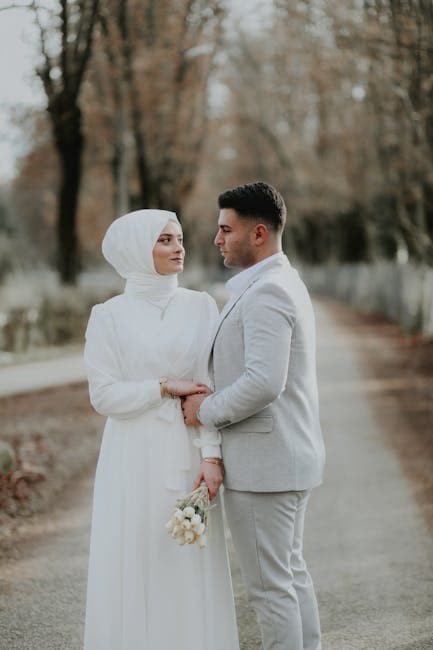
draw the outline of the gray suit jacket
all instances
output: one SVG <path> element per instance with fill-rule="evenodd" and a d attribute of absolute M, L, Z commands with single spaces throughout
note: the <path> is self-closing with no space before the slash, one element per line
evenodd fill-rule
<path fill-rule="evenodd" d="M 215 393 L 204 400 L 199 411 L 200 420 L 208 428 L 221 430 L 222 436 L 222 450 L 226 471 L 225 486 L 234 490 L 266 492 L 309 489 L 321 483 L 325 454 L 319 419 L 315 350 L 315 324 L 312 306 L 306 287 L 284 255 L 270 264 L 254 278 L 242 294 L 223 314 L 216 332 L 210 363 L 215 385 Z"/>

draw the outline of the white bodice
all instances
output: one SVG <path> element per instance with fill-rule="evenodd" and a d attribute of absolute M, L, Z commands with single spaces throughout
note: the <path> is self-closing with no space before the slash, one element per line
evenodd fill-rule
<path fill-rule="evenodd" d="M 190 463 L 189 432 L 184 424 L 179 399 L 161 398 L 159 379 L 165 377 L 172 379 L 186 379 L 209 384 L 207 368 L 210 348 L 218 317 L 218 311 L 214 301 L 208 294 L 179 288 L 164 310 L 149 303 L 143 297 L 123 294 L 93 307 L 86 333 L 86 342 L 84 356 L 88 374 L 90 399 L 95 410 L 112 420 L 117 421 L 146 418 L 151 415 L 170 424 L 170 451 L 166 464 L 167 487 L 178 488 L 177 473 L 187 469 Z M 195 444 L 201 447 L 203 456 L 220 456 L 220 435 L 201 426 Z"/>

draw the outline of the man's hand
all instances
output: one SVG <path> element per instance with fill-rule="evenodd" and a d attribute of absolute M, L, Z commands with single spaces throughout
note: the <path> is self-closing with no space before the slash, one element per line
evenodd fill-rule
<path fill-rule="evenodd" d="M 165 383 L 167 391 L 170 395 L 175 396 L 185 396 L 193 394 L 208 394 L 212 391 L 205 384 L 197 383 L 192 381 L 184 380 L 176 380 L 168 379 Z"/>
<path fill-rule="evenodd" d="M 182 402 L 182 408 L 184 416 L 184 420 L 187 425 L 195 426 L 199 426 L 201 424 L 197 417 L 197 413 L 201 405 L 202 401 L 206 398 L 206 394 L 194 394 L 186 397 Z M 210 390 L 209 392 L 207 394 L 210 394 Z"/>
<path fill-rule="evenodd" d="M 220 465 L 204 461 L 201 464 L 198 476 L 192 490 L 197 489 L 204 480 L 209 490 L 209 496 L 211 500 L 217 495 L 219 488 L 223 481 L 223 467 Z"/>

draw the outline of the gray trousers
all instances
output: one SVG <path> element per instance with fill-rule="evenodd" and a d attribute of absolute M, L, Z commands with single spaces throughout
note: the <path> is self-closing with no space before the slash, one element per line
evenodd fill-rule
<path fill-rule="evenodd" d="M 257 615 L 262 637 L 263 650 L 321 650 L 321 640 L 319 614 L 313 584 L 302 555 L 303 534 L 305 513 L 310 491 L 301 491 L 258 493 L 224 489 L 224 500 L 226 513 L 248 598 Z"/>

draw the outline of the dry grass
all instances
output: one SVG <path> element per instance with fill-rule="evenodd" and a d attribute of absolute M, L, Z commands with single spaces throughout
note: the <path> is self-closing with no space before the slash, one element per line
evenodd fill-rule
<path fill-rule="evenodd" d="M 0 479 L 0 554 L 10 553 L 15 539 L 25 527 L 33 515 L 48 509 L 66 487 L 71 488 L 75 478 L 96 461 L 103 421 L 93 410 L 89 404 L 87 385 L 81 384 L 0 399 L 2 422 L 0 437 L 14 446 L 17 459 L 17 466 Z"/>

